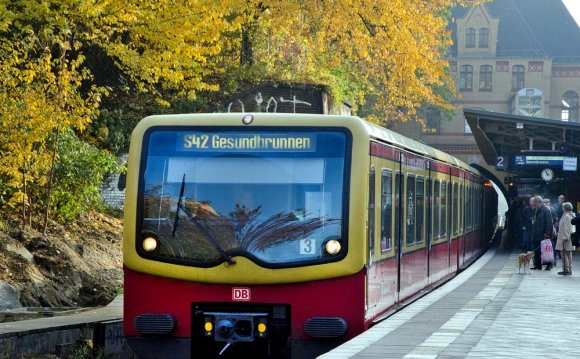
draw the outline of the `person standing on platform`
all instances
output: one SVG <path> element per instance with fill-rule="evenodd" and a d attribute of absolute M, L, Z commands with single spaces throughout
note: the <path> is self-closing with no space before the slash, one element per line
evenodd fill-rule
<path fill-rule="evenodd" d="M 564 212 L 562 206 L 565 201 L 565 196 L 563 195 L 559 195 L 558 199 L 558 203 L 554 206 L 556 210 L 557 217 L 558 223 L 560 220 Z"/>
<path fill-rule="evenodd" d="M 549 210 L 551 215 L 553 228 L 552 235 L 550 238 L 550 240 L 552 244 L 552 248 L 555 249 L 556 243 L 556 236 L 558 225 L 559 220 L 558 217 L 556 210 L 552 205 L 551 207 L 551 202 L 549 198 L 543 198 L 544 207 L 545 205 Z M 554 252 L 554 261 L 553 265 L 556 266 L 557 262 L 557 257 L 559 256 L 559 252 Z"/>
<path fill-rule="evenodd" d="M 572 232 L 572 224 L 571 222 L 574 217 L 574 213 L 572 211 L 572 204 L 568 202 L 562 203 L 563 214 L 559 222 L 556 247 L 554 249 L 561 251 L 561 255 L 563 264 L 563 271 L 557 273 L 560 275 L 572 275 L 572 252 L 574 249 L 571 238 Z"/>
<path fill-rule="evenodd" d="M 523 242 L 522 244 L 524 251 L 533 251 L 532 236 L 532 219 L 534 215 L 534 207 L 533 196 L 529 200 L 529 205 L 525 206 L 522 211 L 522 219 L 521 217 L 523 236 Z"/>
<path fill-rule="evenodd" d="M 534 248 L 535 255 L 534 256 L 534 266 L 531 270 L 542 270 L 541 252 L 540 245 L 543 239 L 551 239 L 553 232 L 553 224 L 550 210 L 543 204 L 543 200 L 541 196 L 535 196 L 533 199 L 535 209 L 532 221 L 533 225 L 532 230 L 532 241 Z M 550 270 L 553 264 L 549 263 L 546 267 L 546 270 Z"/>

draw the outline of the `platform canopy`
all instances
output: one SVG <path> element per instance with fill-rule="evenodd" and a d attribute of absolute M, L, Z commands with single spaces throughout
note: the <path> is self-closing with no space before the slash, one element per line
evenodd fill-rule
<path fill-rule="evenodd" d="M 486 163 L 494 166 L 498 157 L 518 154 L 522 152 L 552 152 L 564 154 L 570 156 L 578 156 L 580 152 L 580 123 L 543 118 L 521 116 L 483 110 L 466 108 L 463 112 L 478 146 Z"/>

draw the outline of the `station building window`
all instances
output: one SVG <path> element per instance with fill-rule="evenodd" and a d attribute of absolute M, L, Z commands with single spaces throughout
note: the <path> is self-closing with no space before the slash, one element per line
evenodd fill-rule
<path fill-rule="evenodd" d="M 470 65 L 462 65 L 460 68 L 460 90 L 463 91 L 470 91 L 472 90 L 473 78 L 473 67 Z"/>
<path fill-rule="evenodd" d="M 476 29 L 474 28 L 467 28 L 466 31 L 466 39 L 465 37 L 466 44 L 466 48 L 475 48 L 476 33 Z"/>
<path fill-rule="evenodd" d="M 482 65 L 480 68 L 479 90 L 482 91 L 492 91 L 492 69 L 493 69 L 491 65 Z"/>
<path fill-rule="evenodd" d="M 479 31 L 479 48 L 488 48 L 489 46 L 489 29 L 487 28 L 480 28 Z"/>
<path fill-rule="evenodd" d="M 562 100 L 561 120 L 566 121 L 578 122 L 579 118 L 579 95 L 574 91 L 568 91 L 563 94 Z"/>
<path fill-rule="evenodd" d="M 517 91 L 525 87 L 525 67 L 522 65 L 514 65 L 512 68 L 512 89 L 513 91 Z"/>

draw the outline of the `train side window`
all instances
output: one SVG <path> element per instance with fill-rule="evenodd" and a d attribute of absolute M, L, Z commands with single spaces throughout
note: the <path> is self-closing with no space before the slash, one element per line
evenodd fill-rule
<path fill-rule="evenodd" d="M 467 186 L 463 186 L 464 188 L 463 192 L 459 192 L 462 194 L 462 198 L 460 200 L 461 206 L 463 207 L 464 211 L 463 217 L 464 229 L 466 232 L 469 227 L 470 207 L 468 200 L 469 200 L 469 187 Z"/>
<path fill-rule="evenodd" d="M 406 242 L 407 246 L 411 245 L 415 243 L 415 218 L 416 198 L 415 179 L 415 175 L 407 175 L 406 192 L 406 201 L 405 205 L 406 211 Z"/>
<path fill-rule="evenodd" d="M 434 206 L 433 199 L 433 182 L 431 177 L 427 177 L 427 182 L 425 187 L 426 195 L 426 212 L 425 219 L 426 217 L 425 234 L 429 244 L 433 238 L 433 210 Z"/>
<path fill-rule="evenodd" d="M 452 182 L 450 181 L 447 185 L 446 187 L 447 191 L 447 207 L 448 211 L 447 218 L 447 224 L 446 233 L 450 234 L 449 237 L 452 238 L 452 230 L 453 208 L 451 208 L 453 203 L 452 200 Z"/>
<path fill-rule="evenodd" d="M 438 238 L 440 234 L 440 215 L 441 209 L 440 186 L 440 181 L 435 179 L 434 184 L 434 198 L 435 202 L 433 208 L 434 208 L 433 215 L 433 234 L 434 238 Z"/>
<path fill-rule="evenodd" d="M 458 233 L 458 229 L 460 213 L 461 213 L 459 206 L 458 189 L 458 185 L 457 183 L 453 183 L 452 205 L 453 221 L 453 232 L 452 232 L 454 235 Z"/>
<path fill-rule="evenodd" d="M 475 226 L 474 221 L 475 223 L 475 210 L 476 200 L 475 191 L 475 187 L 471 186 L 470 187 L 470 199 L 468 203 L 470 206 L 470 216 L 469 227 L 472 231 L 473 230 Z"/>
<path fill-rule="evenodd" d="M 446 236 L 447 234 L 447 182 L 442 180 L 441 185 L 441 223 L 440 230 L 441 236 Z"/>
<path fill-rule="evenodd" d="M 392 173 L 388 170 L 383 170 L 381 174 L 381 252 L 386 252 L 392 249 L 392 230 L 393 228 L 392 223 L 393 198 L 392 183 Z"/>
<path fill-rule="evenodd" d="M 372 260 L 374 253 L 374 248 L 375 226 L 375 170 L 373 166 L 369 173 L 369 193 L 368 216 L 368 245 L 370 256 L 369 260 Z"/>
<path fill-rule="evenodd" d="M 401 236 L 400 237 L 402 224 L 401 219 L 401 202 L 400 204 L 401 196 L 401 173 L 397 171 L 395 178 L 395 193 L 394 191 L 395 199 L 394 205 L 395 207 L 394 226 L 395 230 L 394 237 L 396 248 L 399 243 Z"/>
<path fill-rule="evenodd" d="M 416 242 L 422 242 L 423 240 L 424 215 L 425 202 L 424 183 L 424 179 L 421 177 L 417 177 L 416 186 L 416 222 L 415 220 L 416 226 Z"/>

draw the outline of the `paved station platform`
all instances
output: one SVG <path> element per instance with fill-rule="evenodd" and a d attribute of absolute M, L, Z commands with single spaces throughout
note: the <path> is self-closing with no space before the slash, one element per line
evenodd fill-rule
<path fill-rule="evenodd" d="M 557 275 L 562 270 L 560 258 L 553 270 L 532 270 L 530 274 L 518 273 L 517 255 L 522 251 L 516 249 L 508 251 L 491 249 L 472 265 L 449 282 L 401 310 L 356 338 L 319 357 L 323 359 L 356 358 L 394 358 L 417 359 L 444 358 L 580 358 L 580 252 L 573 252 L 573 274 L 569 276 Z"/>

